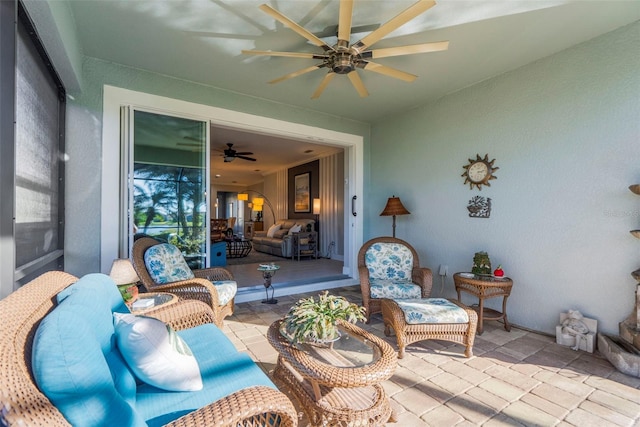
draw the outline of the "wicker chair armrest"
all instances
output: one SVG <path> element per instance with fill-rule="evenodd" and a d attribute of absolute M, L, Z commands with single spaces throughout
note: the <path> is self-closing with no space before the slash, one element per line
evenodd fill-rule
<path fill-rule="evenodd" d="M 224 268 L 220 267 L 212 267 L 203 269 L 193 270 L 195 277 L 198 278 L 206 279 L 210 281 L 223 280 L 233 280 L 233 274 L 228 270 Z"/>
<path fill-rule="evenodd" d="M 169 292 L 175 294 L 181 299 L 189 299 L 198 300 L 203 302 L 210 306 L 217 318 L 220 316 L 219 296 L 216 288 L 209 280 L 200 278 L 191 279 L 154 286 L 152 290 L 155 292 Z"/>
<path fill-rule="evenodd" d="M 417 284 L 422 288 L 422 298 L 427 298 L 431 295 L 432 287 L 433 275 L 431 269 L 423 267 L 417 267 L 412 269 L 412 281 Z"/>
<path fill-rule="evenodd" d="M 216 324 L 216 319 L 215 314 L 211 308 L 206 304 L 200 301 L 194 300 L 181 300 L 174 304 L 158 308 L 149 312 L 145 313 L 145 316 L 156 318 L 171 326 L 175 330 L 180 330 L 192 328 L 201 325 L 209 323 Z"/>
<path fill-rule="evenodd" d="M 370 287 L 369 276 L 369 271 L 367 267 L 365 266 L 359 266 L 358 269 L 359 279 L 361 283 L 361 285 L 366 282 L 366 285 L 368 289 Z"/>
<path fill-rule="evenodd" d="M 184 416 L 166 425 L 176 427 L 199 426 L 222 426 L 235 427 L 239 425 L 248 426 L 271 426 L 294 427 L 298 425 L 297 413 L 291 401 L 282 393 L 272 388 L 264 386 L 256 386 L 243 389 Z"/>

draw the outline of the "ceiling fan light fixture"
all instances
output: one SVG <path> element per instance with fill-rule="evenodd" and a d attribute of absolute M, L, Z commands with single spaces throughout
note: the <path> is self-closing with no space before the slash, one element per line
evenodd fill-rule
<path fill-rule="evenodd" d="M 237 158 L 234 156 L 225 156 L 224 158 L 224 162 L 232 162 Z"/>

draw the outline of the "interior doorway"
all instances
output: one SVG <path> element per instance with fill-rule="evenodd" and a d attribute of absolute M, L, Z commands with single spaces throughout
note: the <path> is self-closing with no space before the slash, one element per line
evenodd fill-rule
<path fill-rule="evenodd" d="M 314 220 L 314 243 L 317 257 L 305 257 L 302 264 L 288 264 L 292 259 L 287 250 L 293 250 L 292 236 L 286 235 L 282 240 L 276 239 L 269 242 L 280 247 L 254 244 L 249 252 L 243 251 L 228 254 L 227 263 L 240 287 L 261 285 L 262 280 L 256 269 L 263 262 L 286 263 L 287 267 L 282 269 L 279 280 L 294 285 L 301 282 L 324 281 L 347 277 L 344 273 L 344 231 L 345 227 L 344 208 L 344 148 L 336 146 L 327 145 L 212 125 L 210 130 L 211 146 L 211 174 L 212 192 L 218 200 L 236 200 L 244 219 L 236 222 L 233 238 L 251 240 L 254 233 L 263 234 L 277 221 L 287 220 L 288 225 L 297 221 Z M 296 198 L 296 182 L 301 191 Z M 216 206 L 211 206 L 211 211 L 216 212 Z M 246 196 L 239 201 L 238 194 Z M 229 157 L 238 153 L 240 158 Z"/>

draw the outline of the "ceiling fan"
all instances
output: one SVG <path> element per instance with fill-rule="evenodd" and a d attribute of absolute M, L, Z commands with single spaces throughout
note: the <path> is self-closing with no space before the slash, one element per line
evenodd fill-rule
<path fill-rule="evenodd" d="M 245 160 L 252 161 L 256 161 L 256 158 L 247 157 L 247 155 L 253 155 L 253 152 L 238 152 L 232 148 L 233 144 L 231 143 L 227 143 L 228 148 L 224 150 L 224 162 L 231 162 L 238 158 Z"/>
<path fill-rule="evenodd" d="M 309 59 L 320 59 L 321 63 L 293 72 L 273 80 L 268 83 L 278 83 L 318 69 L 326 68 L 330 69 L 313 94 L 312 99 L 318 98 L 336 74 L 346 74 L 361 98 L 369 95 L 356 69 L 358 68 L 371 71 L 408 82 L 414 81 L 418 76 L 370 61 L 371 59 L 447 50 L 449 42 L 445 41 L 370 50 L 371 46 L 393 31 L 432 7 L 436 4 L 434 0 L 420 0 L 415 3 L 390 20 L 383 24 L 359 41 L 350 45 L 353 4 L 353 0 L 340 0 L 337 42 L 334 46 L 327 45 L 323 40 L 267 4 L 260 5 L 260 9 L 314 44 L 322 48 L 324 53 L 283 52 L 250 50 L 243 50 L 242 54 L 269 56 L 276 56 Z"/>

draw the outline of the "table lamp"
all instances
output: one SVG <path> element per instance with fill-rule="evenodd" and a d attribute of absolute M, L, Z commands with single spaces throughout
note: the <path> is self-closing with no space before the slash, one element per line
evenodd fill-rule
<path fill-rule="evenodd" d="M 396 221 L 396 215 L 405 215 L 410 213 L 402 204 L 399 197 L 396 197 L 395 195 L 389 198 L 385 207 L 380 216 L 393 216 L 393 236 L 395 239 Z"/>
<path fill-rule="evenodd" d="M 114 280 L 125 302 L 126 303 L 130 303 L 136 300 L 138 296 L 138 289 L 137 284 L 140 280 L 130 260 L 128 259 L 114 259 L 109 276 Z"/>

